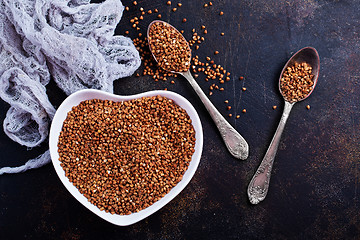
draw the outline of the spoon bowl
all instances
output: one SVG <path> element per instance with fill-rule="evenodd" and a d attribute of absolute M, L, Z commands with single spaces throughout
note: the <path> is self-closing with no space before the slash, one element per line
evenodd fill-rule
<path fill-rule="evenodd" d="M 214 121 L 222 137 L 227 148 L 232 155 L 233 156 L 239 159 L 244 160 L 248 157 L 249 149 L 248 144 L 245 140 L 227 121 L 216 108 L 207 97 L 195 80 L 192 76 L 190 70 L 191 51 L 190 47 L 188 43 L 181 33 L 174 27 L 168 23 L 160 20 L 155 20 L 149 24 L 147 31 L 147 36 L 149 48 L 155 60 L 164 70 L 169 71 L 173 73 L 179 74 L 186 78 L 195 91 L 198 95 Z M 185 48 L 189 51 L 186 53 L 190 55 L 189 61 L 186 63 L 188 67 L 187 71 L 176 71 L 173 69 L 165 69 L 159 64 L 159 60 L 154 52 L 155 51 L 152 47 L 151 40 L 153 39 L 151 35 L 151 30 L 155 23 L 161 23 L 173 30 L 177 34 L 180 39 L 185 40 L 181 42 L 186 44 Z M 156 42 L 159 44 L 160 40 Z M 172 44 L 174 41 L 172 38 Z"/>
<path fill-rule="evenodd" d="M 309 97 L 313 91 L 316 85 L 318 79 L 320 68 L 320 60 L 319 55 L 316 49 L 312 47 L 304 47 L 295 53 L 287 62 L 282 70 L 282 71 L 279 78 L 279 85 L 278 83 L 280 94 L 284 97 L 284 95 L 280 86 L 280 82 L 282 77 L 283 77 L 284 73 L 289 66 L 293 66 L 296 63 L 300 63 L 305 62 L 309 64 L 312 68 L 312 74 L 314 75 L 313 80 L 313 86 L 311 90 L 307 95 L 307 96 L 296 102 L 302 101 Z"/>
<path fill-rule="evenodd" d="M 285 104 L 283 113 L 276 131 L 264 157 L 253 177 L 250 182 L 248 188 L 247 192 L 249 199 L 252 204 L 257 204 L 265 199 L 268 191 L 271 174 L 271 172 L 282 134 L 287 120 L 290 114 L 292 108 L 295 103 L 304 100 L 311 95 L 314 89 L 318 79 L 320 66 L 320 61 L 319 56 L 315 48 L 309 47 L 305 47 L 294 54 L 285 65 L 281 73 L 279 80 L 279 90 L 285 100 Z M 301 63 L 303 62 L 309 64 L 312 68 L 313 80 L 312 78 L 313 83 L 311 91 L 305 96 L 299 100 L 292 102 L 287 101 L 284 94 L 281 89 L 280 84 L 282 78 L 287 68 L 288 67 L 292 66 L 296 63 Z"/>
<path fill-rule="evenodd" d="M 150 40 L 149 38 L 150 34 L 150 30 L 153 25 L 157 23 L 161 23 L 162 24 L 167 25 L 173 29 L 177 34 L 179 36 L 183 39 L 184 43 L 186 43 L 186 47 L 190 55 L 189 60 L 187 63 L 188 67 L 189 70 L 190 68 L 190 61 L 192 56 L 191 54 L 191 50 L 190 46 L 188 42 L 185 38 L 180 31 L 170 24 L 166 22 L 159 20 L 153 20 L 149 25 L 147 29 L 147 33 L 148 45 L 151 53 L 156 62 L 159 63 L 157 58 L 154 53 L 154 48 L 153 50 L 151 43 L 150 45 Z M 178 72 L 173 70 L 162 68 L 165 70 L 172 73 L 176 74 L 180 74 L 185 72 L 187 71 L 182 72 Z"/>

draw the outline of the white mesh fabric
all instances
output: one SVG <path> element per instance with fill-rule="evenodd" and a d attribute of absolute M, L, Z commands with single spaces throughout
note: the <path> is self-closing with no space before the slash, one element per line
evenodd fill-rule
<path fill-rule="evenodd" d="M 55 110 L 49 101 L 46 95 L 46 89 L 39 81 L 35 81 L 18 68 L 14 67 L 4 72 L 0 78 L 0 95 L 2 99 L 11 104 L 11 106 L 6 115 L 3 125 L 5 133 L 13 140 L 28 147 L 35 147 L 45 140 L 48 134 L 49 124 L 49 120 L 55 115 Z"/>
<path fill-rule="evenodd" d="M 50 162 L 50 154 L 49 149 L 42 154 L 35 158 L 28 161 L 23 165 L 18 167 L 4 167 L 0 169 L 0 175 L 4 174 L 5 173 L 17 173 L 26 171 L 30 169 L 42 167 L 43 166 Z"/>
<path fill-rule="evenodd" d="M 98 4 L 91 4 L 89 0 L 0 0 L 0 97 L 11 105 L 3 124 L 5 133 L 13 140 L 28 147 L 36 147 L 47 138 L 50 122 L 55 112 L 46 94 L 46 88 L 51 76 L 57 84 L 67 95 L 85 88 L 94 88 L 112 92 L 114 80 L 132 75 L 141 63 L 139 54 L 129 38 L 121 36 L 114 36 L 115 27 L 121 18 L 124 7 L 119 0 L 107 0 Z M 47 150 L 43 155 L 30 161 L 23 166 L 15 168 L 4 167 L 0 170 L 0 174 L 19 172 L 44 165 L 51 160 Z"/>

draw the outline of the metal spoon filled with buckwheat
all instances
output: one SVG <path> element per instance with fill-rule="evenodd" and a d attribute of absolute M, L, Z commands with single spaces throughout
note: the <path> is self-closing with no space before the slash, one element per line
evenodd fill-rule
<path fill-rule="evenodd" d="M 185 77 L 198 95 L 214 121 L 223 139 L 228 150 L 235 157 L 244 160 L 248 157 L 249 148 L 248 144 L 245 140 L 227 121 L 214 106 L 204 93 L 191 74 L 190 69 L 191 52 L 189 44 L 180 32 L 171 25 L 163 21 L 157 20 L 149 24 L 147 35 L 150 50 L 155 59 L 160 67 L 167 71 L 179 74 Z"/>
<path fill-rule="evenodd" d="M 261 163 L 249 184 L 247 192 L 249 199 L 252 204 L 256 204 L 265 199 L 268 191 L 272 168 L 275 157 L 285 125 L 291 110 L 295 103 L 307 99 L 313 91 L 318 79 L 320 64 L 319 56 L 315 48 L 309 47 L 305 47 L 294 54 L 285 65 L 281 73 L 279 80 L 279 90 L 285 101 L 284 110 L 279 124 L 268 149 Z"/>

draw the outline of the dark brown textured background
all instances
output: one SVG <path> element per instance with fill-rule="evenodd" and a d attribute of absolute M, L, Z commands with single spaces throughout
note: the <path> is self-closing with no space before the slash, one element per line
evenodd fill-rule
<path fill-rule="evenodd" d="M 150 90 L 167 88 L 186 97 L 198 111 L 204 128 L 204 149 L 199 167 L 191 182 L 178 196 L 162 209 L 139 223 L 126 227 L 119 227 L 102 220 L 77 202 L 63 186 L 51 165 L 21 174 L 0 176 L 0 239 L 237 239 L 360 239 L 360 233 L 360 122 L 360 83 L 360 53 L 359 49 L 360 3 L 356 0 L 297 0 L 289 1 L 267 0 L 213 0 L 213 7 L 203 8 L 204 1 L 171 1 L 183 3 L 174 14 L 164 1 L 139 0 L 136 8 L 127 0 L 123 4 L 130 6 L 130 12 L 125 11 L 116 33 L 122 34 L 129 29 L 133 38 L 136 32 L 130 27 L 129 19 L 139 15 L 138 8 L 151 9 L 158 8 L 164 20 L 185 31 L 185 38 L 190 39 L 192 27 L 200 31 L 200 25 L 206 25 L 208 32 L 199 50 L 192 52 L 204 60 L 208 55 L 232 73 L 231 80 L 224 85 L 225 91 L 217 91 L 210 98 L 222 114 L 242 115 L 239 119 L 227 117 L 232 125 L 245 137 L 249 144 L 250 154 L 246 161 L 235 160 L 227 151 L 213 122 L 198 98 L 185 80 L 180 77 L 175 79 L 175 85 L 168 82 L 156 82 L 149 77 L 131 77 L 116 81 L 114 93 L 128 95 Z M 287 59 L 295 52 L 305 46 L 313 46 L 319 51 L 321 65 L 319 81 L 311 97 L 295 105 L 286 126 L 275 162 L 268 195 L 264 202 L 254 206 L 249 203 L 246 193 L 247 185 L 263 157 L 275 131 L 283 109 L 283 101 L 279 93 L 277 83 L 280 72 Z M 0 130 L 0 166 L 17 166 L 47 150 L 46 143 L 30 151 L 12 141 Z M 53 104 L 57 107 L 66 96 L 52 82 L 48 87 L 48 93 Z M 197 81 L 207 93 L 211 82 L 205 82 L 205 77 L 201 74 Z M 147 16 L 141 25 L 143 35 L 149 22 L 157 17 L 153 15 Z M 0 101 L 0 113 L 4 116 L 9 106 Z M 226 111 L 226 98 L 232 107 L 231 111 Z M 305 108 L 306 104 L 312 105 L 310 111 Z M 248 109 L 246 114 L 240 113 L 243 108 Z M 220 51 L 217 56 L 212 55 L 215 50 Z M 248 91 L 242 92 L 241 87 L 246 87 Z M 279 106 L 276 110 L 271 109 L 273 105 Z M 225 12 L 223 16 L 217 15 L 221 11 Z M 184 16 L 188 22 L 181 23 Z M 238 76 L 245 76 L 241 82 Z"/>

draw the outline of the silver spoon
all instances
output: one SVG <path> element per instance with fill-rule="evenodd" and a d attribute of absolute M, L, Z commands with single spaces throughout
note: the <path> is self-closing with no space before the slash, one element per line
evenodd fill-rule
<path fill-rule="evenodd" d="M 279 82 L 279 88 L 280 92 L 284 98 L 285 102 L 284 110 L 279 124 L 268 149 L 262 161 L 255 174 L 250 182 L 249 186 L 247 191 L 249 199 L 252 204 L 257 204 L 261 201 L 265 199 L 268 191 L 272 168 L 274 160 L 280 141 L 281 135 L 284 129 L 285 124 L 289 116 L 291 110 L 293 106 L 296 102 L 291 102 L 287 101 L 280 87 L 280 81 L 287 67 L 294 65 L 295 61 L 299 63 L 304 62 L 308 63 L 312 67 L 313 81 L 313 86 L 311 91 L 303 98 L 297 101 L 301 101 L 307 98 L 312 92 L 317 82 L 319 73 L 320 63 L 319 56 L 315 48 L 309 47 L 305 47 L 293 55 L 285 65 L 280 75 Z"/>
<path fill-rule="evenodd" d="M 192 76 L 189 68 L 186 72 L 177 72 L 169 71 L 171 72 L 179 74 L 186 78 L 197 94 L 205 106 L 216 125 L 224 141 L 226 146 L 229 151 L 233 156 L 242 160 L 245 160 L 248 156 L 249 149 L 248 144 L 245 140 L 226 120 L 220 113 L 207 97 L 202 90 L 195 80 Z M 147 31 L 147 37 L 149 42 L 149 30 L 154 23 L 159 22 L 167 25 L 171 27 L 188 43 L 180 32 L 176 28 L 165 22 L 159 20 L 155 20 L 149 24 Z M 151 48 L 150 43 L 149 43 L 149 47 L 155 60 L 158 61 Z M 189 50 L 191 55 L 191 51 L 189 45 L 187 45 Z M 190 66 L 190 62 L 189 60 L 188 66 Z"/>

